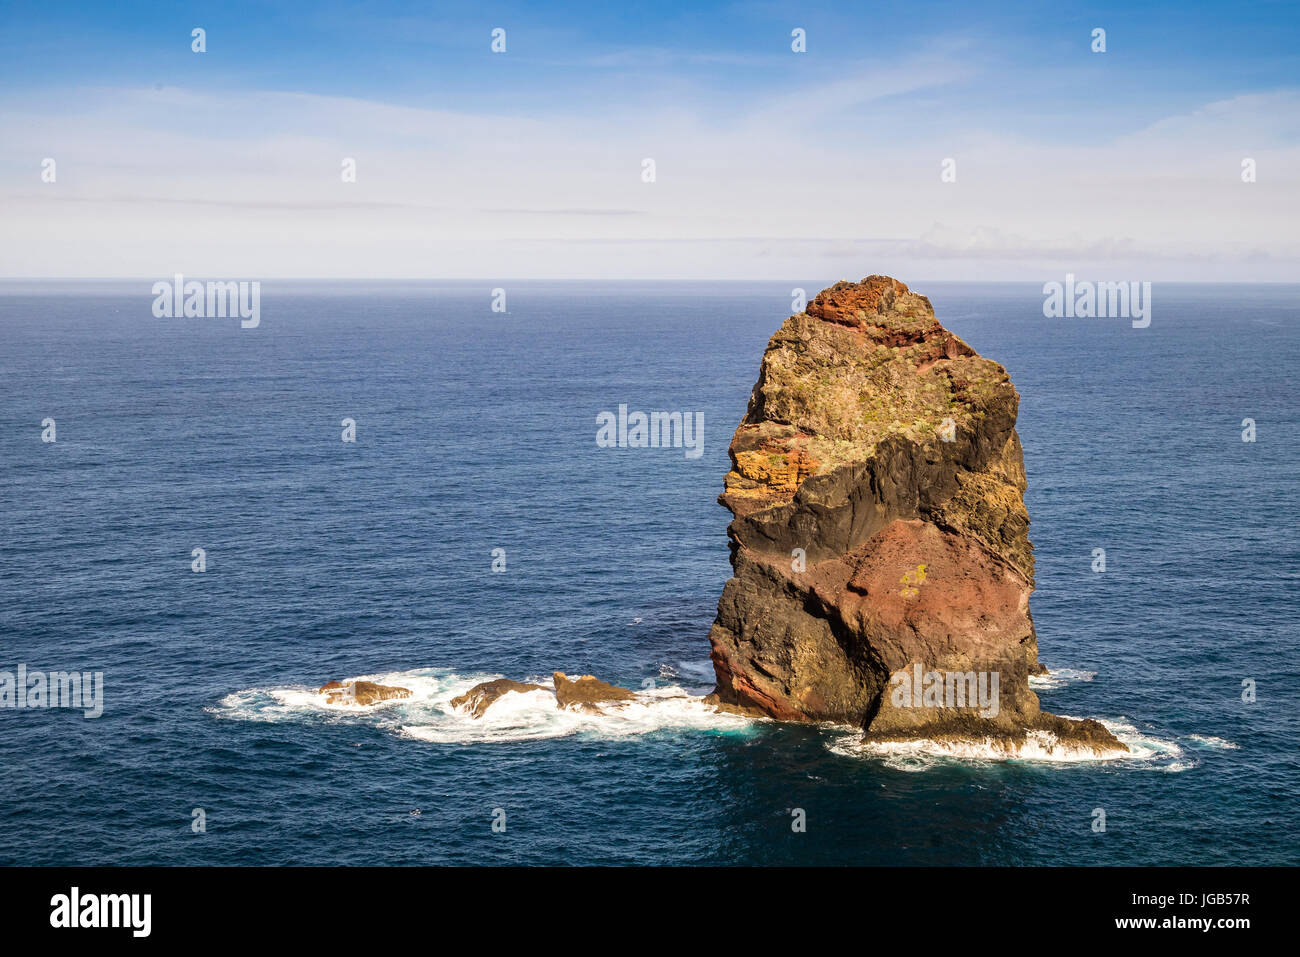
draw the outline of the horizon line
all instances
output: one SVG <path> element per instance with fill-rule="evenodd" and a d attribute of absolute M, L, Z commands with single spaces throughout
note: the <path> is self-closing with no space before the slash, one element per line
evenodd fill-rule
<path fill-rule="evenodd" d="M 768 283 L 800 281 L 796 278 L 708 277 L 534 277 L 522 276 L 500 277 L 400 276 L 355 276 L 351 277 L 285 276 L 275 275 L 241 281 L 344 283 L 369 282 L 462 282 L 469 283 L 538 282 L 588 282 L 592 283 L 651 282 L 703 283 L 718 282 L 753 283 Z M 157 274 L 129 276 L 0 276 L 0 282 L 164 282 Z M 1150 279 L 1145 281 L 1169 284 L 1204 285 L 1300 285 L 1299 280 L 1207 279 Z M 910 286 L 913 282 L 981 284 L 1007 283 L 1032 284 L 1055 279 L 946 279 L 924 278 L 906 281 L 889 276 Z M 210 278 L 198 273 L 209 281 L 238 281 L 230 277 Z M 857 282 L 861 280 L 847 277 L 837 281 Z M 166 278 L 172 278 L 178 273 L 172 272 Z"/>

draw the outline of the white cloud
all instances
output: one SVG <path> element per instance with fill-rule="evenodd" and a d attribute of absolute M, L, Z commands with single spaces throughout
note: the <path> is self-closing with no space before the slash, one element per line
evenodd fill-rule
<path fill-rule="evenodd" d="M 0 166 L 0 273 L 23 276 L 124 275 L 349 276 L 762 277 L 894 271 L 931 278 L 1031 278 L 1076 262 L 1153 278 L 1300 279 L 1300 254 L 1291 224 L 1300 210 L 1299 92 L 1291 89 L 1221 100 L 1128 134 L 1062 123 L 1060 138 L 1035 142 L 972 125 L 940 95 L 978 68 L 932 52 L 736 107 L 724 123 L 688 100 L 592 116 L 576 110 L 525 116 L 471 114 L 295 92 L 211 93 L 180 89 L 91 90 L 0 104 L 0 129 L 8 147 Z M 896 119 L 908 98 L 926 99 L 924 136 Z M 49 155 L 59 162 L 56 185 L 39 182 L 40 160 Z M 1240 182 L 1240 159 L 1258 162 L 1259 182 Z M 342 158 L 357 159 L 358 183 L 340 182 Z M 957 183 L 940 183 L 940 161 L 957 159 Z M 640 182 L 641 158 L 656 159 L 658 182 Z"/>

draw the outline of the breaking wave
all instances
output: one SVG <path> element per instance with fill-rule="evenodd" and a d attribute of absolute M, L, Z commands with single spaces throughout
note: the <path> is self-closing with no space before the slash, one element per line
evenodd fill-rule
<path fill-rule="evenodd" d="M 719 712 L 662 675 L 654 687 L 644 689 L 631 701 L 603 704 L 601 715 L 560 709 L 551 690 L 505 694 L 477 718 L 453 708 L 449 702 L 481 682 L 502 677 L 498 674 L 460 674 L 444 669 L 419 669 L 357 677 L 363 680 L 410 689 L 411 697 L 386 701 L 375 705 L 328 704 L 315 688 L 303 686 L 253 688 L 229 694 L 207 710 L 220 717 L 244 721 L 368 725 L 391 734 L 427 742 L 465 744 L 539 740 L 582 734 L 600 737 L 627 737 L 668 730 L 681 730 L 736 734 L 751 731 L 756 722 L 739 716 Z M 527 679 L 550 686 L 550 676 Z"/>
<path fill-rule="evenodd" d="M 1125 717 L 1096 719 L 1129 748 L 1129 753 L 1113 752 L 1102 756 L 1069 742 L 1062 742 L 1054 734 L 1044 731 L 1030 731 L 1021 745 L 993 739 L 962 741 L 863 742 L 857 734 L 841 734 L 827 744 L 830 752 L 848 757 L 877 759 L 893 770 L 914 772 L 944 765 L 986 765 L 998 763 L 1054 765 L 1069 764 L 1118 766 L 1178 773 L 1201 763 L 1174 739 L 1139 729 Z"/>
<path fill-rule="evenodd" d="M 541 690 L 502 695 L 478 719 L 451 706 L 452 699 L 501 674 L 465 674 L 434 668 L 361 675 L 357 679 L 408 688 L 412 696 L 365 706 L 349 703 L 328 704 L 316 688 L 300 685 L 248 688 L 227 695 L 205 710 L 221 718 L 255 722 L 366 726 L 404 738 L 436 744 L 488 744 L 551 739 L 577 735 L 607 738 L 633 737 L 667 730 L 735 735 L 756 733 L 764 722 L 718 711 L 703 701 L 706 666 L 680 663 L 661 666 L 657 679 L 628 701 L 602 704 L 600 714 L 558 709 L 548 676 L 533 676 L 525 680 L 546 686 Z M 828 751 L 841 756 L 879 760 L 888 769 L 920 772 L 941 765 L 981 766 L 1000 763 L 1101 765 L 1178 772 L 1199 765 L 1198 751 L 1235 749 L 1239 746 L 1216 736 L 1192 735 L 1184 740 L 1141 730 L 1125 717 L 1097 719 L 1131 750 L 1100 756 L 1045 731 L 1030 732 L 1022 745 L 999 740 L 864 742 L 857 728 L 824 727 Z M 1091 680 L 1091 673 L 1060 670 L 1062 680 Z"/>
<path fill-rule="evenodd" d="M 1028 680 L 1030 688 L 1035 691 L 1052 690 L 1077 682 L 1090 682 L 1096 677 L 1096 673 L 1082 670 L 1067 668 L 1058 668 L 1041 675 L 1030 675 Z"/>

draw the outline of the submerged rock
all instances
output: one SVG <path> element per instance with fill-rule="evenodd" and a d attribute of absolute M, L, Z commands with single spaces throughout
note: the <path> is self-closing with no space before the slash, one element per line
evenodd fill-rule
<path fill-rule="evenodd" d="M 409 689 L 393 686 L 386 686 L 363 680 L 356 680 L 347 683 L 335 681 L 328 682 L 319 689 L 319 693 L 326 695 L 326 704 L 353 704 L 367 706 L 387 700 L 407 698 L 412 695 Z"/>
<path fill-rule="evenodd" d="M 505 678 L 500 678 L 478 684 L 464 694 L 454 698 L 450 702 L 453 708 L 466 711 L 473 717 L 478 718 L 482 716 L 489 706 L 508 693 L 526 693 L 539 690 L 547 690 L 542 685 L 524 683 Z"/>
<path fill-rule="evenodd" d="M 789 720 L 820 720 L 853 724 L 880 738 L 1022 736 L 1028 729 L 1044 730 L 1097 751 L 1126 749 L 1097 722 L 1076 722 L 1042 713 L 1027 678 L 1042 671 L 1028 598 L 1034 586 L 1034 560 L 1023 496 L 1027 484 L 1016 424 L 1019 397 L 1002 365 L 984 358 L 938 323 L 929 300 L 889 277 L 871 276 L 859 283 L 840 282 L 822 292 L 771 336 L 746 413 L 729 447 L 732 466 L 718 501 L 734 513 L 729 533 L 734 576 L 725 586 L 709 638 L 718 685 L 710 700 L 722 707 Z"/>
<path fill-rule="evenodd" d="M 558 706 L 563 709 L 572 708 L 598 713 L 602 710 L 596 706 L 601 703 L 629 700 L 637 697 L 635 692 L 609 684 L 588 674 L 571 680 L 564 672 L 553 672 L 553 680 Z"/>

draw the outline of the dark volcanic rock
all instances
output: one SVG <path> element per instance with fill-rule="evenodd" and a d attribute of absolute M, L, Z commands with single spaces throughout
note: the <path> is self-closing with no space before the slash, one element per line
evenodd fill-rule
<path fill-rule="evenodd" d="M 1034 584 L 1034 561 L 1023 497 L 1026 486 L 1022 449 L 1015 429 L 1019 397 L 1003 367 L 981 356 L 936 321 L 930 302 L 889 277 L 871 276 L 859 283 L 837 283 L 810 301 L 805 314 L 790 316 L 769 342 L 748 409 L 730 444 L 732 467 L 719 500 L 735 515 L 729 528 L 734 576 L 724 589 L 709 640 L 718 683 L 712 699 L 721 706 L 792 720 L 822 720 L 855 724 L 877 738 L 1020 736 L 1039 729 L 1096 751 L 1124 749 L 1101 725 L 1043 715 L 1027 678 L 1042 671 L 1028 599 Z M 900 674 L 910 675 L 926 673 L 997 676 L 996 709 L 972 707 L 963 698 L 899 699 Z"/>
<path fill-rule="evenodd" d="M 547 690 L 542 685 L 530 684 L 503 678 L 479 683 L 464 694 L 454 698 L 450 702 L 453 708 L 466 710 L 475 718 L 481 717 L 488 707 L 504 695 L 512 692 L 525 693 L 538 690 Z"/>

